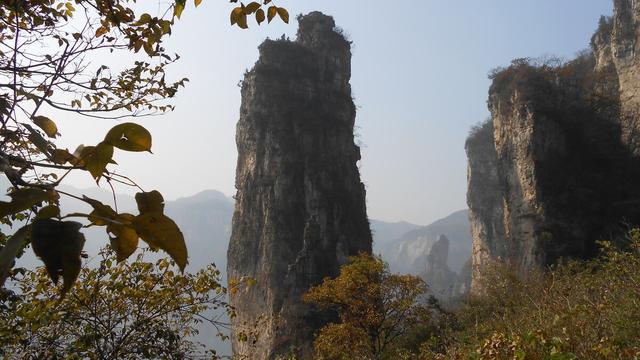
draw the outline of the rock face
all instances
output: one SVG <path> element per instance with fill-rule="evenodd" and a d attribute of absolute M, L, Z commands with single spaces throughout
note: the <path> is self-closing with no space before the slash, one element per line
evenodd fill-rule
<path fill-rule="evenodd" d="M 242 100 L 236 138 L 238 153 L 236 180 L 237 195 L 228 258 L 228 275 L 230 279 L 249 277 L 256 280 L 256 285 L 248 288 L 243 287 L 230 298 L 239 315 L 231 321 L 235 331 L 252 330 L 258 335 L 243 342 L 233 337 L 232 345 L 235 354 L 251 359 L 274 359 L 278 354 L 293 353 L 308 359 L 313 332 L 333 318 L 334 314 L 321 313 L 304 304 L 301 297 L 313 285 L 319 284 L 325 276 L 336 276 L 349 256 L 362 252 L 371 252 L 372 240 L 366 212 L 364 187 L 360 180 L 357 163 L 360 158 L 359 148 L 354 144 L 353 128 L 356 114 L 350 87 L 350 44 L 336 28 L 333 19 L 317 12 L 299 18 L 299 28 L 296 41 L 280 40 L 266 40 L 260 47 L 260 57 L 252 70 L 246 73 L 242 87 Z"/>
<path fill-rule="evenodd" d="M 592 40 L 592 52 L 583 54 L 575 60 L 561 65 L 549 63 L 534 64 L 524 59 L 515 60 L 511 66 L 494 74 L 488 103 L 492 116 L 489 121 L 473 129 L 466 146 L 469 161 L 467 198 L 470 210 L 473 244 L 473 274 L 472 291 L 479 291 L 479 272 L 490 259 L 503 259 L 520 271 L 552 264 L 562 257 L 589 257 L 597 254 L 596 239 L 614 239 L 624 233 L 623 224 L 640 224 L 640 174 L 638 170 L 640 150 L 640 2 L 631 0 L 615 0 L 614 18 L 603 18 Z"/>
<path fill-rule="evenodd" d="M 450 244 L 449 239 L 444 235 L 440 235 L 437 241 L 433 244 L 427 257 L 427 266 L 423 278 L 429 286 L 429 292 L 439 299 L 444 300 L 450 299 L 456 294 L 457 274 L 448 267 L 449 248 Z"/>

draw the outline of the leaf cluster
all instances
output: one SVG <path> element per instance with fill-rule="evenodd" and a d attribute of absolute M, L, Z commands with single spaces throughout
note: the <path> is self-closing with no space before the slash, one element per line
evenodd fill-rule
<path fill-rule="evenodd" d="M 271 0 L 263 0 L 256 2 L 256 1 L 245 4 L 240 1 L 240 6 L 234 8 L 231 12 L 230 17 L 231 25 L 236 25 L 243 29 L 248 29 L 248 17 L 253 15 L 257 24 L 259 25 L 266 20 L 269 24 L 277 15 L 285 23 L 289 23 L 289 14 L 286 8 L 275 6 Z M 231 3 L 237 3 L 239 0 L 230 0 Z"/>
<path fill-rule="evenodd" d="M 115 149 L 132 152 L 151 152 L 152 138 L 148 130 L 135 122 L 129 121 L 115 125 L 105 135 L 103 140 L 93 145 L 80 145 L 73 151 L 56 146 L 56 139 L 61 136 L 57 123 L 68 115 L 105 119 L 117 119 L 159 115 L 175 109 L 170 100 L 188 82 L 186 78 L 170 81 L 166 69 L 180 57 L 164 49 L 164 43 L 186 7 L 186 0 L 177 0 L 151 5 L 130 0 L 10 0 L 0 2 L 0 169 L 12 183 L 9 193 L 10 201 L 0 201 L 0 222 L 10 225 L 17 221 L 23 228 L 12 236 L 0 250 L 0 288 L 4 284 L 16 257 L 30 241 L 34 251 L 43 261 L 53 282 L 63 277 L 63 295 L 71 288 L 80 268 L 84 240 L 78 223 L 64 220 L 71 217 L 87 218 L 90 226 L 105 226 L 119 260 L 124 260 L 134 252 L 140 238 L 152 248 L 165 250 L 183 270 L 187 263 L 187 252 L 182 234 L 174 222 L 163 213 L 163 198 L 157 191 L 146 192 L 130 178 L 115 171 Z M 115 194 L 114 185 L 132 186 L 140 190 L 136 197 L 140 214 L 119 213 L 114 199 L 113 207 L 88 197 L 59 191 L 58 186 L 70 172 L 87 172 L 98 184 L 104 180 Z M 59 204 L 60 195 L 75 198 L 90 205 L 94 211 L 88 214 L 80 213 L 62 214 Z M 265 1 L 261 4 L 240 5 L 244 14 L 264 14 L 260 7 L 271 2 Z M 282 8 L 268 9 L 268 19 L 272 21 L 274 10 L 286 22 L 289 14 Z M 129 60 L 117 67 L 102 60 L 116 56 Z M 195 7 L 200 6 L 203 0 L 194 0 Z"/>

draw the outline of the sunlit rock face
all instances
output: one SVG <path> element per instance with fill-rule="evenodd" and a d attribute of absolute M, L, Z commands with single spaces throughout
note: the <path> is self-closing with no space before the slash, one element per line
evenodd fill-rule
<path fill-rule="evenodd" d="M 490 121 L 474 130 L 467 141 L 468 167 L 468 200 L 473 241 L 473 272 L 472 291 L 480 292 L 479 274 L 489 261 L 498 259 L 508 262 L 520 272 L 536 267 L 546 267 L 564 257 L 583 258 L 597 255 L 596 240 L 622 238 L 627 226 L 640 223 L 640 161 L 640 111 L 640 41 L 640 1 L 616 0 L 614 15 L 611 19 L 603 18 L 592 40 L 593 53 L 585 54 L 559 69 L 532 66 L 520 61 L 494 75 L 488 103 L 492 116 Z"/>
<path fill-rule="evenodd" d="M 277 355 L 291 353 L 309 359 L 313 333 L 333 318 L 334 314 L 320 312 L 302 302 L 302 295 L 312 286 L 320 283 L 324 277 L 336 275 L 349 256 L 362 252 L 371 253 L 372 239 L 366 212 L 364 187 L 360 179 L 357 163 L 361 152 L 354 142 L 355 107 L 351 96 L 350 77 L 351 45 L 336 28 L 332 17 L 315 12 L 299 18 L 299 28 L 296 41 L 282 40 L 266 40 L 260 47 L 260 56 L 253 69 L 246 74 L 242 86 L 242 101 L 236 137 L 238 156 L 236 175 L 236 204 L 228 256 L 228 275 L 230 279 L 253 278 L 257 283 L 250 287 L 241 286 L 231 297 L 231 303 L 236 307 L 237 315 L 232 321 L 234 331 L 252 332 L 247 342 L 234 337 L 232 342 L 234 354 L 251 359 L 274 359 Z"/>

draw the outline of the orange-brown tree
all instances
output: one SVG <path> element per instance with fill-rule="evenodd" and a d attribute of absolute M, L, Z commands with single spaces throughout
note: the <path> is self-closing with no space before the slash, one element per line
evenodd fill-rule
<path fill-rule="evenodd" d="M 348 258 L 350 262 L 342 267 L 339 276 L 334 279 L 326 278 L 323 283 L 310 289 L 304 296 L 305 301 L 316 305 L 321 309 L 333 310 L 338 313 L 340 322 L 327 325 L 320 330 L 314 342 L 317 359 L 392 359 L 397 358 L 399 347 L 404 337 L 413 329 L 429 323 L 432 316 L 432 307 L 426 302 L 425 294 L 427 287 L 424 281 L 416 276 L 391 274 L 388 267 L 380 258 L 365 254 Z"/>

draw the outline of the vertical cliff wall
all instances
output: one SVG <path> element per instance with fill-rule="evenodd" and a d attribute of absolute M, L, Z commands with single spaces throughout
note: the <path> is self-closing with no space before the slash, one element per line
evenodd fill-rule
<path fill-rule="evenodd" d="M 636 0 L 614 0 L 614 14 L 609 31 L 605 36 L 599 36 L 605 40 L 608 36 L 610 43 L 599 44 L 596 48 L 604 64 L 613 63 L 618 78 L 620 102 L 623 113 L 621 128 L 623 140 L 630 148 L 635 155 L 640 155 L 640 118 L 639 114 L 640 106 L 640 2 Z"/>
<path fill-rule="evenodd" d="M 353 128 L 356 114 L 350 87 L 350 44 L 335 27 L 333 19 L 317 12 L 299 18 L 299 28 L 296 41 L 280 40 L 267 40 L 259 47 L 260 57 L 253 69 L 246 74 L 242 86 L 242 100 L 236 138 L 238 153 L 236 180 L 237 194 L 232 233 L 228 254 L 228 277 L 238 279 L 246 276 L 256 280 L 256 285 L 248 288 L 241 287 L 230 299 L 238 315 L 232 321 L 235 331 L 254 328 L 256 335 L 243 342 L 233 337 L 233 353 L 253 359 L 272 359 L 278 354 L 293 352 L 308 358 L 313 332 L 328 321 L 333 314 L 319 313 L 302 302 L 302 294 L 325 277 L 338 275 L 340 265 L 346 262 L 347 257 L 362 252 L 371 252 L 372 241 L 366 212 L 364 187 L 360 180 L 357 163 L 360 158 L 359 148 L 354 144 Z"/>
<path fill-rule="evenodd" d="M 509 262 L 520 271 L 552 264 L 562 257 L 590 257 L 597 253 L 596 239 L 610 239 L 622 234 L 626 225 L 640 223 L 640 178 L 638 157 L 640 153 L 640 79 L 639 40 L 640 2 L 631 0 L 615 0 L 614 17 L 601 19 L 599 28 L 592 40 L 592 50 L 565 64 L 545 62 L 535 64 L 525 59 L 514 60 L 511 66 L 493 74 L 488 103 L 492 116 L 490 120 L 472 131 L 466 146 L 469 161 L 468 180 L 468 200 L 473 240 L 473 290 L 478 291 L 478 277 L 481 270 L 492 258 Z"/>

